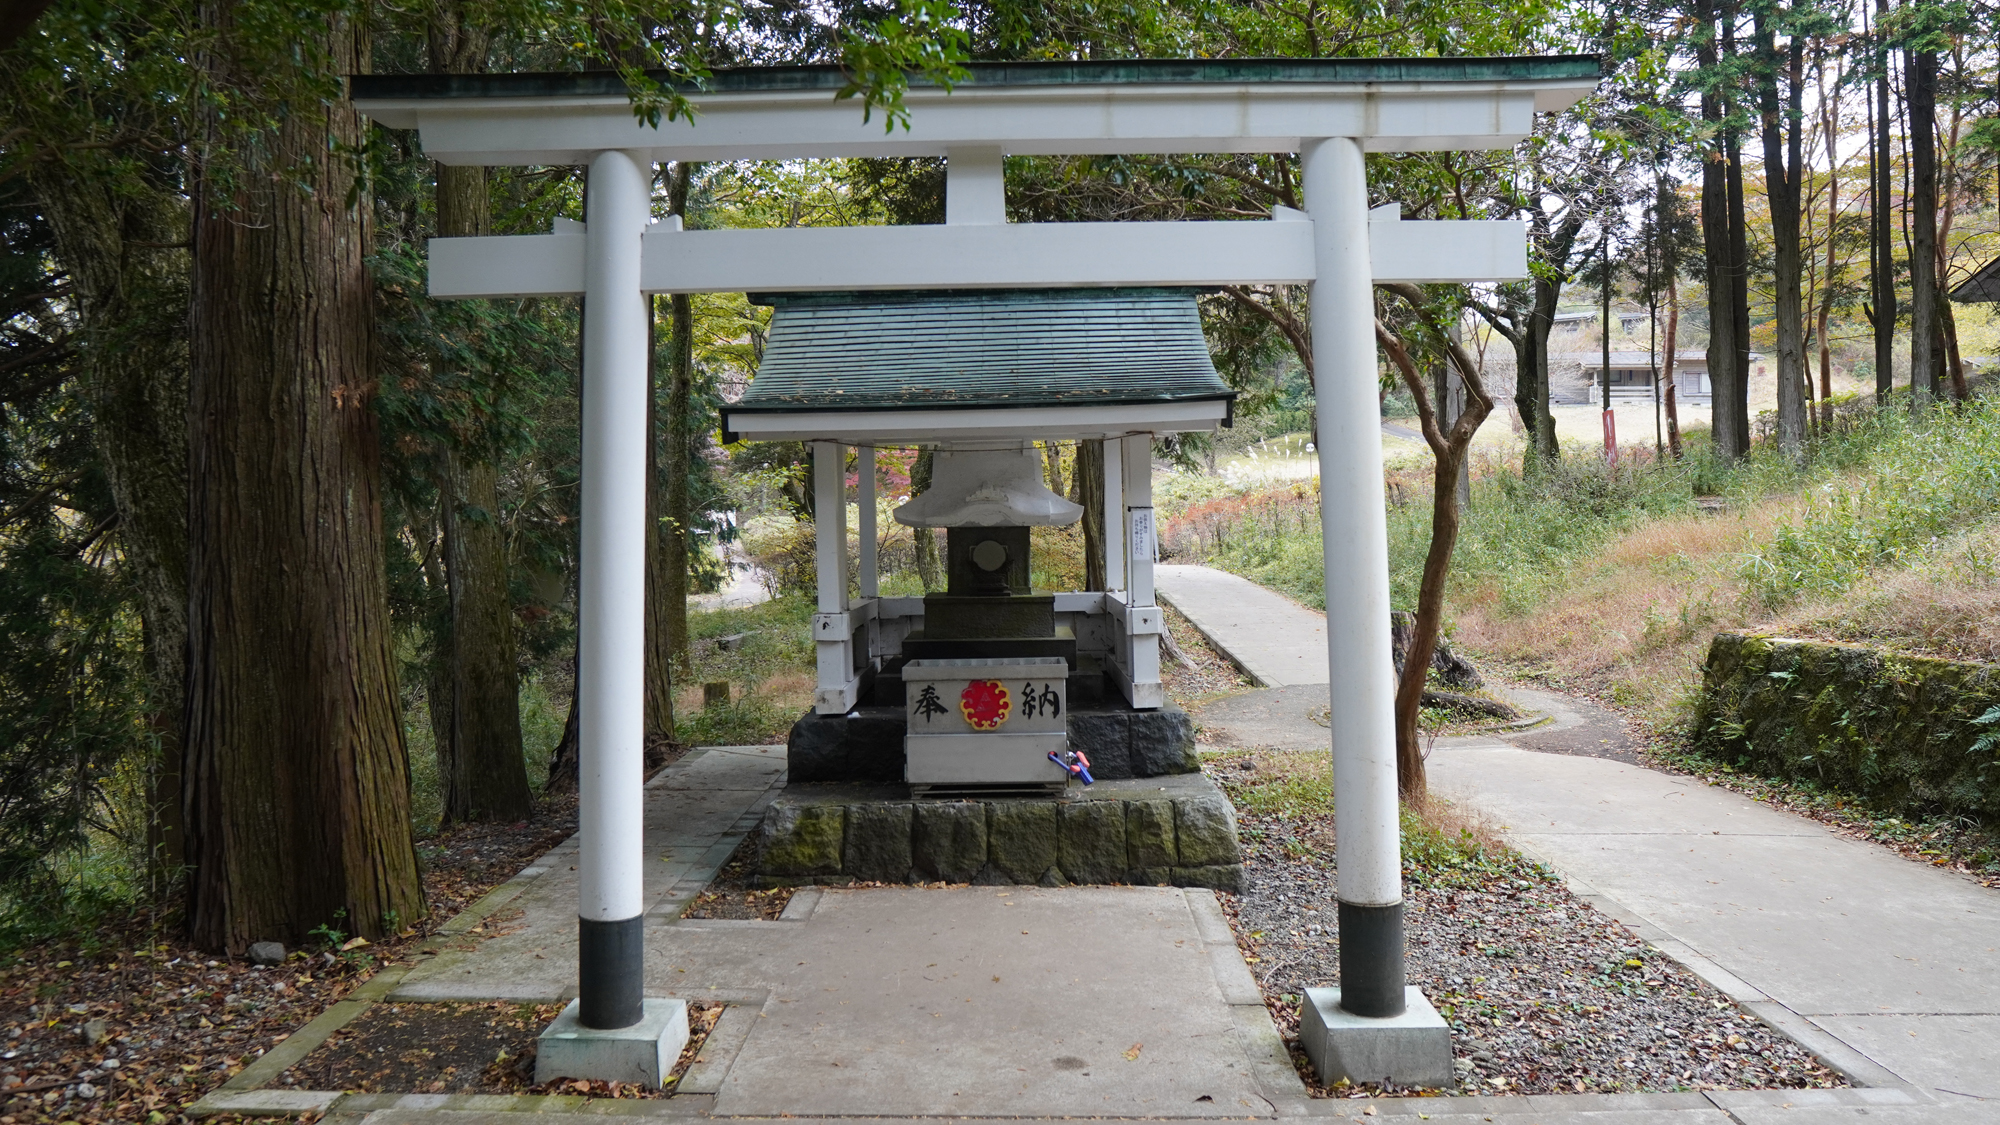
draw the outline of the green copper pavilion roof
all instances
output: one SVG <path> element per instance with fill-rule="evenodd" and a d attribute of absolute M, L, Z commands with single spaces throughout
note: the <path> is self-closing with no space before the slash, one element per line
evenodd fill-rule
<path fill-rule="evenodd" d="M 1595 79 L 1603 72 L 1597 55 L 1559 55 L 1462 58 L 1208 59 L 1162 59 L 971 63 L 959 87 L 1274 83 L 1345 84 L 1476 82 Z M 353 75 L 349 96 L 369 99 L 625 96 L 628 88 L 615 71 L 472 74 Z M 648 71 L 649 77 L 686 93 L 761 93 L 793 91 L 841 90 L 849 76 L 836 65 L 724 68 L 699 81 L 681 80 L 668 71 Z M 934 84 L 922 75 L 910 76 L 914 87 Z"/>
<path fill-rule="evenodd" d="M 759 298 L 775 306 L 768 341 L 756 375 L 741 400 L 725 408 L 730 415 L 839 411 L 1057 406 L 1233 400 L 1235 394 L 1218 378 L 1209 355 L 1193 291 L 1178 289 L 1070 289 L 1029 291 L 782 294 Z"/>

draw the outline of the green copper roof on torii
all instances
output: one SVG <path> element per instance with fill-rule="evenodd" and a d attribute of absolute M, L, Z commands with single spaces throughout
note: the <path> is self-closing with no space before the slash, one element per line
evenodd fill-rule
<path fill-rule="evenodd" d="M 1590 80 L 1602 76 L 1602 61 L 1592 54 L 1456 58 L 1194 59 L 972 63 L 957 86 L 977 88 L 1102 85 L 1375 84 Z M 468 75 L 358 75 L 350 78 L 350 97 L 371 99 L 584 97 L 627 95 L 625 83 L 614 71 Z M 775 93 L 791 91 L 837 91 L 847 84 L 847 76 L 837 65 L 745 67 L 718 71 L 700 82 L 676 81 L 668 71 L 649 72 L 650 76 L 687 93 Z M 912 86 L 933 85 L 926 78 L 912 76 Z"/>

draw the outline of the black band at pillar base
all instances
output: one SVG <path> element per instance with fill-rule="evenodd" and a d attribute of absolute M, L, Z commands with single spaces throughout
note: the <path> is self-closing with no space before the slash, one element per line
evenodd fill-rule
<path fill-rule="evenodd" d="M 1405 991 L 1403 903 L 1380 906 L 1356 905 L 1341 900 L 1338 905 L 1340 1007 L 1349 1013 L 1362 1017 L 1383 1018 L 1400 1015 L 1406 1010 Z"/>
<path fill-rule="evenodd" d="M 597 921 L 579 917 L 579 1020 L 584 1027 L 606 1030 L 628 1027 L 639 1022 L 643 1015 L 643 915 L 616 921 Z"/>

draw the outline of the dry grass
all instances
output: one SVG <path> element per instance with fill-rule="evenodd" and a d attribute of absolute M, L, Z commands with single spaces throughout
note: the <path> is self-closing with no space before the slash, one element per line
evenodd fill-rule
<path fill-rule="evenodd" d="M 1874 576 L 1842 597 L 1802 604 L 1777 617 L 1771 624 L 1773 631 L 1832 640 L 1863 641 L 1909 651 L 1965 660 L 2000 662 L 2000 519 L 1993 520 L 1942 545 L 1921 568 Z"/>
<path fill-rule="evenodd" d="M 1921 566 L 1880 571 L 1844 594 L 1768 611 L 1754 596 L 1742 572 L 1745 553 L 1805 510 L 1801 497 L 1777 496 L 1719 515 L 1692 515 L 1652 521 L 1610 542 L 1596 564 L 1576 574 L 1563 591 L 1529 614 L 1509 614 L 1491 591 L 1474 590 L 1454 607 L 1457 641 L 1531 676 L 1591 689 L 1656 724 L 1673 721 L 1692 694 L 1710 641 L 1718 631 L 1748 631 L 1871 643 L 1917 654 L 2000 662 L 2000 519 L 1991 520 L 1939 548 Z"/>

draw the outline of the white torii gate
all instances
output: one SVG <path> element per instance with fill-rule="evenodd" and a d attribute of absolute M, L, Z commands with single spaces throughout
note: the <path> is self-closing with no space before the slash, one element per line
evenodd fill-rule
<path fill-rule="evenodd" d="M 443 298 L 585 295 L 580 633 L 580 999 L 572 1014 L 584 1029 L 634 1028 L 643 1018 L 641 742 L 648 327 L 644 294 L 667 292 L 1308 284 L 1317 396 L 1339 878 L 1341 1007 L 1347 1015 L 1386 1022 L 1406 1010 L 1388 581 L 1372 287 L 1376 281 L 1497 281 L 1526 277 L 1525 227 L 1517 222 L 1400 222 L 1394 208 L 1369 211 L 1364 152 L 1507 148 L 1530 134 L 1533 113 L 1564 109 L 1593 90 L 1600 73 L 1596 58 L 1274 60 L 979 64 L 951 91 L 918 84 L 907 93 L 908 129 L 885 131 L 831 96 L 846 82 L 837 67 L 758 68 L 720 73 L 689 95 L 692 120 L 640 123 L 616 75 L 364 76 L 350 80 L 353 104 L 385 126 L 419 129 L 425 154 L 447 165 L 587 165 L 586 224 L 562 223 L 549 235 L 432 239 L 430 293 Z M 942 155 L 947 161 L 946 223 L 924 226 L 689 231 L 651 216 L 654 162 Z M 1004 204 L 1005 155 L 1299 153 L 1305 212 L 1279 207 L 1270 221 L 1008 224 Z"/>

